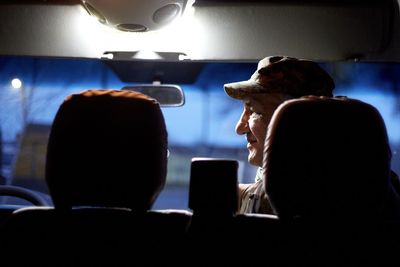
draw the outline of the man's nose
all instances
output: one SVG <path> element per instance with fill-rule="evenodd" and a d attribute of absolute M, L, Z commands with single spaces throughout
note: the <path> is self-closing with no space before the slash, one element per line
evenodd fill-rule
<path fill-rule="evenodd" d="M 235 130 L 238 135 L 243 135 L 249 132 L 248 121 L 247 115 L 246 117 L 244 113 L 243 113 L 237 123 L 236 126 Z"/>

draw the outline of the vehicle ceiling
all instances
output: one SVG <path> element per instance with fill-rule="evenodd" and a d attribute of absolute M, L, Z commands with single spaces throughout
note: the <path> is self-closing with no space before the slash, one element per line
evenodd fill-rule
<path fill-rule="evenodd" d="M 114 60 L 132 60 L 132 53 L 146 49 L 165 54 L 178 56 L 166 58 L 161 55 L 158 59 L 177 61 L 180 54 L 188 55 L 184 58 L 199 61 L 216 61 L 254 62 L 267 55 L 280 54 L 322 61 L 342 61 L 347 60 L 400 62 L 400 39 L 399 0 L 371 0 L 357 1 L 353 0 L 297 1 L 292 0 L 274 1 L 250 1 L 196 0 L 193 6 L 194 12 L 190 22 L 173 30 L 167 30 L 163 33 L 147 32 L 134 33 L 117 31 L 101 24 L 91 18 L 78 0 L 13 0 L 0 3 L 0 55 L 20 55 L 85 58 L 102 58 L 105 52 L 114 52 Z"/>

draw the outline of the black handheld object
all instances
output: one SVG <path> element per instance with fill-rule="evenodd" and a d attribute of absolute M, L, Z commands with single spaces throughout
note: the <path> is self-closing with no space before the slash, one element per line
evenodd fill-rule
<path fill-rule="evenodd" d="M 238 162 L 235 160 L 229 159 L 207 158 L 193 158 L 191 164 L 189 196 L 189 207 L 195 214 L 210 214 L 231 215 L 236 213 L 238 208 L 238 184 L 237 180 Z"/>

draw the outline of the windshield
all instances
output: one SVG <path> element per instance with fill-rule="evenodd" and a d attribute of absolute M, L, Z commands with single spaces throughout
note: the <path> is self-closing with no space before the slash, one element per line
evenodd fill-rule
<path fill-rule="evenodd" d="M 0 57 L 0 109 L 1 159 L 0 172 L 3 177 L 3 183 L 27 187 L 48 194 L 44 179 L 44 171 L 47 140 L 52 122 L 59 106 L 67 95 L 87 89 L 119 89 L 132 84 L 121 80 L 108 65 L 99 60 L 91 59 L 67 59 L 20 57 Z M 227 96 L 223 89 L 223 84 L 248 79 L 256 68 L 256 63 L 236 63 L 210 62 L 204 64 L 193 83 L 179 83 L 185 94 L 185 105 L 181 107 L 167 107 L 162 109 L 167 125 L 170 156 L 168 162 L 167 184 L 153 208 L 158 209 L 168 208 L 188 209 L 187 205 L 191 158 L 196 157 L 214 157 L 235 159 L 239 161 L 238 181 L 242 183 L 250 183 L 254 181 L 256 167 L 247 163 L 248 152 L 246 146 L 247 142 L 245 138 L 235 133 L 235 125 L 242 111 L 242 103 Z M 334 78 L 336 83 L 335 95 L 343 95 L 359 99 L 374 105 L 381 112 L 386 124 L 392 150 L 392 169 L 400 174 L 400 91 L 399 85 L 400 64 L 337 63 L 321 64 Z"/>

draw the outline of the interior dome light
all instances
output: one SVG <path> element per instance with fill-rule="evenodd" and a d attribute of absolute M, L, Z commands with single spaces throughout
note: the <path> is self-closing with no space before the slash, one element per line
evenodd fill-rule
<path fill-rule="evenodd" d="M 169 24 L 184 13 L 187 6 L 191 6 L 194 1 L 190 0 L 140 0 L 118 1 L 90 0 L 81 0 L 83 5 L 89 14 L 97 18 L 102 23 L 112 27 L 121 31 L 134 32 L 141 32 L 157 30 Z"/>

